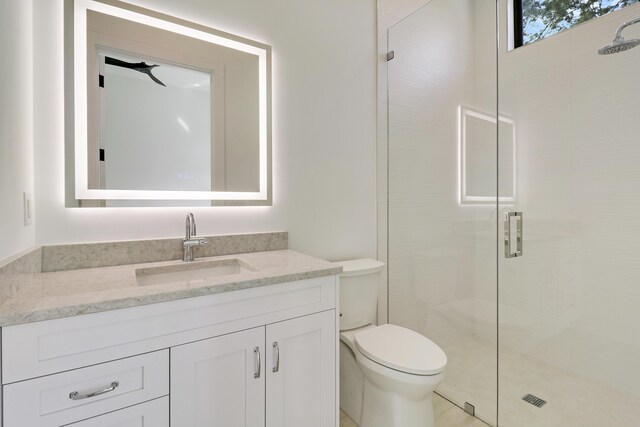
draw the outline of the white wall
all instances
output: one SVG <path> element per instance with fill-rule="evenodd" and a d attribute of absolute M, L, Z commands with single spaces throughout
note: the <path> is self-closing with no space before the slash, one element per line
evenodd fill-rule
<path fill-rule="evenodd" d="M 28 0 L 0 0 L 0 55 L 2 62 L 0 69 L 0 240 L 0 260 L 35 245 L 35 224 L 25 227 L 23 219 L 23 191 L 33 192 L 33 109 L 32 70 L 33 58 L 31 46 L 32 42 L 32 2 Z"/>
<path fill-rule="evenodd" d="M 199 1 L 141 0 L 134 3 L 273 45 L 273 134 L 274 206 L 268 207 L 193 208 L 200 234 L 215 234 L 278 230 L 289 231 L 291 248 L 329 259 L 376 255 L 375 197 L 375 72 L 375 6 L 372 0 L 314 2 L 309 0 L 292 2 L 280 0 Z M 63 25 L 63 3 L 59 0 L 41 1 L 35 12 L 35 51 L 38 62 L 48 66 L 36 72 L 36 184 L 40 214 L 37 241 L 42 244 L 181 236 L 186 208 L 68 209 L 64 208 Z"/>

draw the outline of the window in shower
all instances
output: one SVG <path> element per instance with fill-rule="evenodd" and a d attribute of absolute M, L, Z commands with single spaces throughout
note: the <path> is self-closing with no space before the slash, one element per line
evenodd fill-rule
<path fill-rule="evenodd" d="M 514 44 L 515 48 L 538 41 L 582 23 L 638 2 L 638 0 L 513 0 L 513 24 Z"/>

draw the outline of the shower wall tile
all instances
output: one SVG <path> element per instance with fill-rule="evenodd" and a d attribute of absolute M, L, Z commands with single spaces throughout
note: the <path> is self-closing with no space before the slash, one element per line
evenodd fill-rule
<path fill-rule="evenodd" d="M 512 313 L 532 325 L 525 342 L 502 342 L 506 348 L 519 350 L 578 375 L 598 381 L 640 397 L 640 366 L 632 360 L 639 359 L 640 287 L 636 286 L 640 277 L 640 223 L 637 219 L 640 197 L 637 184 L 640 180 L 640 145 L 638 141 L 640 126 L 637 116 L 640 93 L 637 78 L 640 67 L 640 51 L 634 50 L 611 56 L 598 56 L 596 50 L 609 42 L 619 24 L 640 15 L 640 5 L 634 5 L 539 42 L 500 56 L 500 110 L 517 120 L 519 185 L 520 193 L 516 209 L 525 212 L 527 255 L 516 263 L 503 262 L 501 268 L 501 302 L 515 309 Z M 576 362 L 570 355 L 580 347 L 591 357 Z M 592 337 L 590 346 L 574 345 L 585 336 Z M 602 364 L 610 364 L 613 357 L 619 369 L 601 369 Z M 639 37 L 640 29 L 629 28 L 626 37 Z"/>
<path fill-rule="evenodd" d="M 571 421 L 571 425 L 635 425 L 640 404 L 640 343 L 640 286 L 640 222 L 636 219 L 640 206 L 640 167 L 640 123 L 637 119 L 640 91 L 637 78 L 640 67 L 640 50 L 635 49 L 617 55 L 599 56 L 596 50 L 610 42 L 618 25 L 640 15 L 640 5 L 633 5 L 511 52 L 501 49 L 499 79 L 501 113 L 514 118 L 517 124 L 519 195 L 514 209 L 525 213 L 525 255 L 520 259 L 500 260 L 500 323 L 509 333 L 500 334 L 501 369 L 501 426 L 523 425 L 527 411 L 515 410 L 509 402 L 517 400 L 510 391 L 530 388 L 551 399 L 554 406 L 565 408 L 564 415 L 553 411 L 542 411 L 526 420 L 531 426 L 558 425 Z M 541 384 L 532 377 L 518 377 L 515 361 L 552 380 Z M 567 388 L 581 390 L 582 402 L 579 409 L 570 393 L 558 393 Z M 626 37 L 640 37 L 640 28 L 629 28 Z M 501 31 L 506 31 L 506 22 L 501 22 Z M 616 411 L 611 410 L 612 401 L 616 401 Z"/>

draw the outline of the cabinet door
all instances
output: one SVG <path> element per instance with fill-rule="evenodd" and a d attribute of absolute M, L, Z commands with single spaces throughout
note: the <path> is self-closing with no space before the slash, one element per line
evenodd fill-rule
<path fill-rule="evenodd" d="M 336 334 L 335 309 L 315 314 L 273 324 L 266 326 L 267 360 L 267 427 L 336 427 Z"/>
<path fill-rule="evenodd" d="M 171 348 L 171 427 L 264 427 L 265 405 L 264 345 L 265 335 L 265 327 L 261 327 Z"/>

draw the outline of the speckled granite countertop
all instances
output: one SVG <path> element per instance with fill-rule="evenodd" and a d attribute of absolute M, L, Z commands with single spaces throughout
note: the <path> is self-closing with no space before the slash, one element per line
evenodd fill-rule
<path fill-rule="evenodd" d="M 179 260 L 165 261 L 50 272 L 21 273 L 20 286 L 4 296 L 0 304 L 0 326 L 6 326 L 124 308 L 263 286 L 336 274 L 340 273 L 343 268 L 322 260 L 287 249 L 200 258 L 188 265 L 216 260 L 236 259 L 256 270 L 191 281 L 174 281 L 157 285 L 139 284 L 136 274 L 137 269 L 169 265 L 178 266 L 184 264 Z"/>

